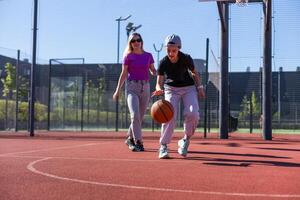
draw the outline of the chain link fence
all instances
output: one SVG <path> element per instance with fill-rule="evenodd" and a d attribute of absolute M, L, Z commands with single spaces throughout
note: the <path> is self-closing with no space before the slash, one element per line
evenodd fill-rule
<path fill-rule="evenodd" d="M 86 64 L 82 63 L 70 64 L 65 64 L 60 61 L 60 63 L 54 62 L 50 65 L 38 65 L 35 76 L 36 80 L 35 121 L 36 119 L 36 129 L 51 130 L 73 130 L 78 131 L 89 130 L 126 129 L 130 123 L 130 118 L 125 100 L 124 91 L 118 102 L 112 101 L 112 96 L 116 86 L 121 70 L 121 64 Z M 16 67 L 17 62 L 12 60 L 8 60 L 1 73 L 0 118 L 1 130 L 24 130 L 28 129 L 28 111 L 30 76 L 30 64 L 27 62 L 19 61 L 18 71 Z M 239 128 L 260 128 L 260 123 L 262 95 L 262 76 L 261 71 L 257 72 L 231 72 L 229 75 L 230 85 L 229 89 L 230 107 L 230 112 L 232 116 L 239 119 Z M 300 125 L 299 121 L 300 115 L 300 71 L 290 72 L 278 71 L 280 72 L 273 72 L 273 128 L 280 129 L 299 129 Z M 218 72 L 211 72 L 209 75 L 209 82 L 206 87 L 208 94 L 206 99 L 208 103 L 208 128 L 218 128 L 219 110 Z M 157 98 L 153 98 L 149 104 L 147 113 L 146 113 L 143 127 L 149 129 L 158 129 L 159 125 L 153 122 L 150 115 L 150 107 Z M 199 127 L 203 127 L 204 107 L 204 100 L 200 100 L 200 114 L 201 118 Z M 183 123 L 182 104 L 177 117 L 177 126 L 181 127 Z M 154 91 L 156 79 L 152 77 L 151 82 L 151 91 Z M 16 77 L 18 77 L 18 89 L 16 86 Z M 205 73 L 200 74 L 205 81 Z"/>

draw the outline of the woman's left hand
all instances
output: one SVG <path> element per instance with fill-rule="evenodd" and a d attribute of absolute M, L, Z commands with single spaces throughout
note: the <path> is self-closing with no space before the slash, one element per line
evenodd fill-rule
<path fill-rule="evenodd" d="M 205 91 L 203 87 L 198 87 L 198 94 L 201 99 L 203 99 L 207 96 L 205 96 Z"/>
<path fill-rule="evenodd" d="M 153 67 L 154 68 L 150 71 L 151 73 L 151 75 L 156 76 L 157 74 L 157 72 L 155 68 Z"/>

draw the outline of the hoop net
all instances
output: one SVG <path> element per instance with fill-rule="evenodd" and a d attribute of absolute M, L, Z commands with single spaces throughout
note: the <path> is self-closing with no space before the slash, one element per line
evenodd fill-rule
<path fill-rule="evenodd" d="M 249 5 L 248 4 L 248 0 L 236 0 L 236 5 L 242 7 Z"/>

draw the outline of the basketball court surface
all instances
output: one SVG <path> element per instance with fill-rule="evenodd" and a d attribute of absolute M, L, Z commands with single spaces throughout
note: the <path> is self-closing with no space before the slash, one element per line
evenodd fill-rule
<path fill-rule="evenodd" d="M 159 133 L 144 133 L 145 152 L 131 152 L 124 143 L 125 132 L 82 133 L 66 132 L 49 132 L 47 133 L 38 133 L 32 139 L 24 134 L 0 133 L 0 188 L 1 200 L 23 200 L 42 199 L 46 200 L 59 199 L 129 199 L 212 199 L 217 200 L 232 199 L 300 199 L 300 137 L 295 135 L 274 135 L 273 141 L 264 141 L 259 134 L 232 134 L 228 140 L 222 140 L 211 134 L 205 140 L 199 132 L 192 140 L 187 158 L 183 158 L 177 154 L 177 142 L 183 133 L 175 133 L 172 144 L 169 146 L 171 159 L 158 160 L 158 146 Z"/>

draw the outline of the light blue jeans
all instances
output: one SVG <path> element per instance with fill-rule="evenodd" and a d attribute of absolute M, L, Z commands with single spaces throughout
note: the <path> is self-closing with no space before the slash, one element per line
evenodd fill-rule
<path fill-rule="evenodd" d="M 164 89 L 165 93 L 165 100 L 169 101 L 173 105 L 174 111 L 174 116 L 169 122 L 162 124 L 160 142 L 160 144 L 170 144 L 174 130 L 175 129 L 177 112 L 179 104 L 181 100 L 183 101 L 184 109 L 184 137 L 189 139 L 193 135 L 197 127 L 198 122 L 200 118 L 199 116 L 199 112 L 198 95 L 195 86 L 178 87 L 174 87 L 165 85 Z"/>
<path fill-rule="evenodd" d="M 142 122 L 149 103 L 150 97 L 150 85 L 148 81 L 139 81 L 141 80 L 135 81 L 136 80 L 129 81 L 128 79 L 127 84 L 127 90 L 126 88 L 127 96 L 127 102 L 130 114 L 131 122 L 127 134 L 129 137 L 134 138 L 135 141 L 139 141 L 138 140 L 142 141 Z"/>

